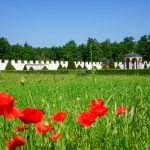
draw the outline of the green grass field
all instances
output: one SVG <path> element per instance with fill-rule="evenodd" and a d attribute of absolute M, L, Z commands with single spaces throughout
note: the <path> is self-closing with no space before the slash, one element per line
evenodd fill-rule
<path fill-rule="evenodd" d="M 16 98 L 15 103 L 20 109 L 31 106 L 45 110 L 45 115 L 44 120 L 49 120 L 55 127 L 56 132 L 60 131 L 61 137 L 56 141 L 52 141 L 49 137 L 52 132 L 48 133 L 42 137 L 42 136 L 34 131 L 34 124 L 30 125 L 29 131 L 24 131 L 21 133 L 16 133 L 12 130 L 17 126 L 22 124 L 20 120 L 15 119 L 11 121 L 6 121 L 4 130 L 4 120 L 3 116 L 0 116 L 0 150 L 6 150 L 5 142 L 13 135 L 21 135 L 25 136 L 27 140 L 26 144 L 18 149 L 27 150 L 44 150 L 48 149 L 61 150 L 150 150 L 150 76 L 97 76 L 71 75 L 27 74 L 15 74 L 11 73 L 5 74 L 4 72 L 0 74 L 0 91 L 4 91 L 9 93 Z M 77 122 L 77 117 L 80 113 L 89 109 L 88 105 L 92 99 L 96 99 L 101 98 L 105 100 L 105 105 L 109 107 L 109 109 L 106 115 L 97 119 L 96 122 L 89 127 L 85 127 Z M 61 123 L 57 123 L 50 120 L 50 116 L 51 116 L 58 111 L 66 111 L 68 114 L 66 120 Z M 116 106 L 120 105 L 125 105 L 128 109 L 128 113 L 124 115 L 118 116 L 115 111 Z"/>

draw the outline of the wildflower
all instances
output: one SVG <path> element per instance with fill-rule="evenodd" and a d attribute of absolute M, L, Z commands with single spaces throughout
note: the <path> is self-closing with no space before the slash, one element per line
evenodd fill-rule
<path fill-rule="evenodd" d="M 116 108 L 116 112 L 118 115 L 122 115 L 122 114 L 127 112 L 127 108 L 124 106 L 119 106 Z"/>
<path fill-rule="evenodd" d="M 67 115 L 67 113 L 65 112 L 58 112 L 56 113 L 52 116 L 52 120 L 55 121 L 60 122 L 64 121 Z"/>
<path fill-rule="evenodd" d="M 103 106 L 104 104 L 104 100 L 103 100 L 99 98 L 96 100 L 91 100 L 91 104 L 88 105 L 93 107 L 94 106 L 100 105 L 98 106 Z"/>
<path fill-rule="evenodd" d="M 20 109 L 14 105 L 11 113 L 10 112 L 10 116 L 9 116 L 11 120 L 14 116 L 14 118 L 18 118 L 23 116 L 23 115 Z"/>
<path fill-rule="evenodd" d="M 83 125 L 85 126 L 89 126 L 93 123 L 95 122 L 96 118 L 96 117 L 95 113 L 93 113 L 89 111 L 85 112 L 81 112 L 83 113 L 79 114 L 78 118 L 78 122 Z"/>
<path fill-rule="evenodd" d="M 54 130 L 54 128 L 50 123 L 49 121 L 40 121 L 42 122 L 38 122 L 35 127 L 35 130 L 36 132 L 44 134 L 50 131 L 50 130 Z"/>
<path fill-rule="evenodd" d="M 60 133 L 55 133 L 57 134 L 51 134 L 50 137 L 52 140 L 58 140 L 56 139 L 60 138 L 61 134 L 60 136 Z"/>
<path fill-rule="evenodd" d="M 17 126 L 14 130 L 14 131 L 19 132 L 26 130 L 28 130 L 28 127 L 24 125 L 19 125 L 21 126 Z"/>
<path fill-rule="evenodd" d="M 15 117 L 16 118 L 18 118 L 22 115 L 20 111 L 14 104 L 15 98 L 14 98 L 10 95 L 9 94 L 4 92 L 0 92 L 0 115 L 4 115 L 8 120 L 10 120 Z"/>
<path fill-rule="evenodd" d="M 91 106 L 90 104 L 91 107 L 89 111 L 92 113 L 96 113 L 95 114 L 97 117 L 102 116 L 106 114 L 108 110 L 108 109 L 109 108 L 104 106 L 104 101 L 103 100 L 99 98 L 100 99 L 94 100 L 91 101 Z"/>
<path fill-rule="evenodd" d="M 24 137 L 20 136 L 14 136 L 12 137 L 11 137 L 10 141 L 7 141 L 6 143 L 7 147 L 11 150 L 15 150 L 16 148 L 16 147 L 24 145 L 26 143 L 26 139 Z"/>
<path fill-rule="evenodd" d="M 89 111 L 92 113 L 95 113 L 96 117 L 104 116 L 107 112 L 108 111 L 108 107 L 97 105 L 96 106 L 92 106 Z"/>
<path fill-rule="evenodd" d="M 44 114 L 43 110 L 38 109 L 30 107 L 26 107 L 28 108 L 23 108 L 25 109 L 21 110 L 22 116 L 19 117 L 20 120 L 27 124 L 33 123 L 37 123 L 41 121 L 44 115 Z"/>
<path fill-rule="evenodd" d="M 0 92 L 0 115 L 5 115 L 5 117 L 9 119 L 10 117 L 10 115 L 13 109 L 14 105 L 15 98 L 14 98 L 10 95 L 9 94 L 4 92 Z"/>

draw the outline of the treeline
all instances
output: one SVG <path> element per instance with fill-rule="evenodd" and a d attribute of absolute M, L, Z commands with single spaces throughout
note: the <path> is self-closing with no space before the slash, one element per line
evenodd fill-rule
<path fill-rule="evenodd" d="M 45 47 L 41 48 L 40 47 L 36 48 L 33 47 L 26 42 L 24 45 L 17 44 L 15 45 L 11 45 L 8 40 L 4 37 L 0 38 L 0 59 L 7 59 L 12 60 L 10 59 L 19 60 L 59 60 L 64 60 L 69 61 L 67 60 L 82 61 L 91 61 L 91 56 L 93 61 L 101 61 L 106 58 L 107 58 L 114 61 L 121 61 L 123 60 L 123 56 L 128 53 L 135 52 L 140 54 L 143 56 L 144 60 L 150 60 L 150 35 L 144 35 L 137 41 L 135 41 L 133 37 L 126 37 L 120 42 L 112 42 L 108 39 L 102 42 L 100 42 L 95 39 L 90 38 L 88 39 L 86 44 L 77 45 L 73 40 L 70 41 L 63 46 L 61 47 L 56 47 L 54 46 L 49 48 Z"/>

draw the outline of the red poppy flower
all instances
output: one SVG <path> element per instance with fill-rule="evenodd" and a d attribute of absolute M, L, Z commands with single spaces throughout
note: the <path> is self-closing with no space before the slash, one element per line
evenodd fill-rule
<path fill-rule="evenodd" d="M 12 112 L 14 104 L 15 98 L 14 98 L 10 95 L 9 94 L 4 92 L 0 92 L 0 115 L 5 115 L 7 119 L 7 116 L 9 119 L 9 114 Z"/>
<path fill-rule="evenodd" d="M 35 130 L 36 132 L 44 134 L 50 131 L 50 130 L 54 130 L 54 128 L 50 123 L 49 121 L 40 121 L 42 122 L 38 122 L 35 127 Z"/>
<path fill-rule="evenodd" d="M 58 140 L 56 139 L 60 138 L 61 134 L 60 136 L 60 133 L 58 133 L 50 135 L 50 138 L 53 140 Z"/>
<path fill-rule="evenodd" d="M 8 114 L 6 114 L 6 118 L 9 120 L 10 120 L 14 118 L 18 118 L 23 116 L 23 115 L 19 109 L 14 105 L 12 111 Z"/>
<path fill-rule="evenodd" d="M 85 126 L 89 126 L 93 123 L 95 122 L 96 118 L 96 117 L 95 113 L 93 113 L 89 111 L 85 112 L 82 112 L 78 117 L 78 122 L 83 125 Z"/>
<path fill-rule="evenodd" d="M 55 121 L 60 122 L 64 121 L 65 117 L 66 119 L 67 113 L 65 112 L 58 112 L 56 113 L 52 116 L 52 120 Z"/>
<path fill-rule="evenodd" d="M 14 130 L 17 132 L 20 132 L 26 130 L 28 130 L 28 127 L 24 125 L 19 125 L 21 126 L 17 126 Z"/>
<path fill-rule="evenodd" d="M 96 105 L 103 106 L 104 104 L 104 100 L 103 100 L 99 98 L 96 100 L 91 100 L 91 104 L 88 105 L 92 107 L 93 106 L 98 106 Z"/>
<path fill-rule="evenodd" d="M 118 115 L 122 115 L 122 114 L 127 112 L 127 108 L 124 106 L 119 106 L 116 108 L 116 112 Z"/>
<path fill-rule="evenodd" d="M 44 112 L 42 110 L 30 107 L 26 108 L 25 107 L 22 111 L 21 109 L 22 116 L 19 117 L 20 120 L 27 124 L 40 122 L 42 119 L 44 115 Z"/>
<path fill-rule="evenodd" d="M 93 113 L 95 113 L 96 117 L 98 117 L 102 116 L 106 114 L 108 110 L 108 107 L 103 106 L 99 105 L 94 105 L 96 106 L 92 106 L 90 109 L 90 112 Z"/>
<path fill-rule="evenodd" d="M 11 150 L 15 150 L 16 148 L 16 147 L 24 145 L 26 142 L 25 138 L 21 136 L 14 136 L 10 138 L 12 139 L 11 140 L 6 142 L 7 147 Z"/>

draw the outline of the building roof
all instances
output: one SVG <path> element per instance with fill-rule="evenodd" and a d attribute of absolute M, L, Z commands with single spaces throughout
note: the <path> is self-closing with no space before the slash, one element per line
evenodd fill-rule
<path fill-rule="evenodd" d="M 126 57 L 142 57 L 142 55 L 132 52 L 133 53 L 129 53 L 124 56 Z"/>

